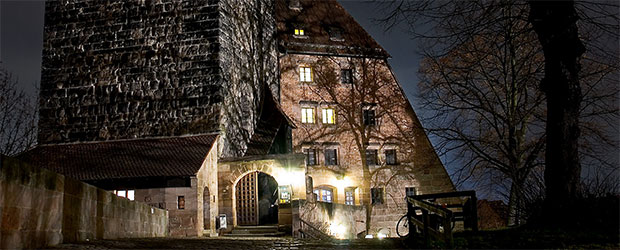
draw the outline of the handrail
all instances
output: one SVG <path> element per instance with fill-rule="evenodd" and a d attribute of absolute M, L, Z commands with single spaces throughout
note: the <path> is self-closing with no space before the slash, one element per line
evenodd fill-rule
<path fill-rule="evenodd" d="M 299 220 L 300 222 L 300 227 L 299 231 L 304 235 L 307 235 L 315 237 L 314 238 L 326 240 L 327 239 L 333 239 L 332 237 L 321 230 L 312 225 L 304 220 L 300 218 Z M 311 229 L 312 233 L 313 232 L 312 234 L 309 234 L 304 229 L 304 225 Z M 319 234 L 317 235 L 313 235 L 313 234 L 314 233 Z"/>

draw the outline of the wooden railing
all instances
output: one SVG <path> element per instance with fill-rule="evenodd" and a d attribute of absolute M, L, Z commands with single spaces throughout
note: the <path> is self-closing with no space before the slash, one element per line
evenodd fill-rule
<path fill-rule="evenodd" d="M 430 239 L 432 238 L 444 241 L 448 247 L 453 247 L 453 238 L 452 233 L 453 227 L 453 223 L 457 221 L 464 221 L 464 227 L 476 231 L 478 230 L 477 223 L 477 201 L 475 191 L 460 191 L 455 192 L 432 194 L 410 196 L 406 197 L 408 209 L 407 216 L 409 225 L 409 237 L 415 237 L 416 227 L 422 229 L 422 233 L 426 247 L 430 247 Z M 458 198 L 459 200 L 464 197 L 466 199 L 464 203 L 445 204 L 441 205 L 429 202 L 438 199 L 453 199 Z M 438 223 L 431 223 L 431 215 L 440 222 Z M 448 208 L 457 208 L 462 211 L 454 212 Z"/>
<path fill-rule="evenodd" d="M 307 222 L 301 219 L 300 220 L 300 226 L 299 231 L 301 238 L 308 238 L 324 240 L 329 240 L 333 239 L 331 236 Z"/>

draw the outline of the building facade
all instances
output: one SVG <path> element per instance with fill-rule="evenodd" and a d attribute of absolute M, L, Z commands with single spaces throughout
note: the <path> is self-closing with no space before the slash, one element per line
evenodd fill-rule
<path fill-rule="evenodd" d="M 227 233 L 240 226 L 272 225 L 295 235 L 305 230 L 297 225 L 309 224 L 337 237 L 349 238 L 367 234 L 393 235 L 396 222 L 406 211 L 404 200 L 405 194 L 453 191 L 454 187 L 424 132 L 411 106 L 394 76 L 387 61 L 389 56 L 336 1 L 264 0 L 220 0 L 198 1 L 181 0 L 98 2 L 77 0 L 68 2 L 46 1 L 46 10 L 38 146 L 19 157 L 24 160 L 111 191 L 170 211 L 169 233 L 174 236 L 197 236 Z"/>

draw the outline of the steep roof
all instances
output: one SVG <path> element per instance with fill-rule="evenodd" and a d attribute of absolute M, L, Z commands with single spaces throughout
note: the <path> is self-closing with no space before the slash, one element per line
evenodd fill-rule
<path fill-rule="evenodd" d="M 143 139 L 64 144 L 38 146 L 18 156 L 17 158 L 36 166 L 42 167 L 67 176 L 83 181 L 143 177 L 166 177 L 191 176 L 197 173 L 217 138 L 217 134 L 200 135 L 166 138 Z"/>
<path fill-rule="evenodd" d="M 336 0 L 276 0 L 276 6 L 277 36 L 279 41 L 281 50 L 285 50 L 290 53 L 319 53 L 353 55 L 381 57 L 389 57 L 389 55 L 355 20 Z M 304 36 L 299 36 L 294 34 L 295 28 L 300 28 L 304 29 Z M 330 33 L 338 33 L 330 38 Z M 297 6 L 297 8 L 291 8 L 291 6 Z"/>

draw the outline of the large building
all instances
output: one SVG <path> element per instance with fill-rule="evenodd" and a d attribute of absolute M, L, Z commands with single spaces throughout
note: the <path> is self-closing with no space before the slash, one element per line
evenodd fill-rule
<path fill-rule="evenodd" d="M 427 138 L 411 106 L 394 77 L 387 61 L 389 56 L 336 1 L 262 0 L 222 0 L 198 1 L 180 0 L 103 2 L 79 0 L 70 2 L 46 1 L 45 31 L 38 146 L 19 157 L 24 160 L 117 193 L 170 211 L 170 235 L 181 236 L 226 233 L 240 226 L 273 225 L 294 235 L 309 230 L 299 225 L 309 225 L 339 238 L 381 233 L 393 236 L 396 222 L 406 211 L 403 198 L 408 193 L 431 193 L 453 191 L 454 187 Z M 226 215 L 227 228 L 216 231 L 219 215 Z"/>

